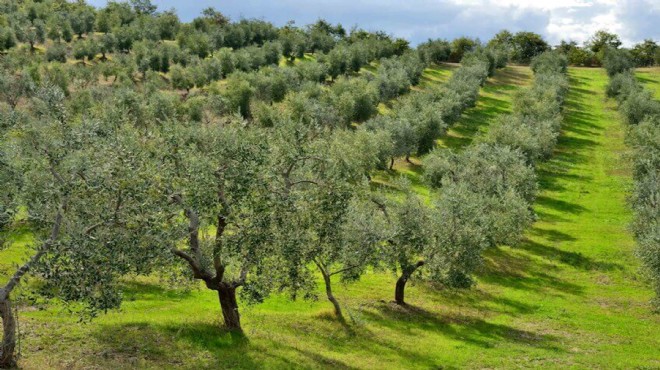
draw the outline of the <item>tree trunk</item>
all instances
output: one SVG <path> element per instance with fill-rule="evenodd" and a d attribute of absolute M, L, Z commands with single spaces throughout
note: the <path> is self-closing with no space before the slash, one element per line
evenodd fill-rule
<path fill-rule="evenodd" d="M 324 279 L 326 290 L 327 297 L 329 301 L 333 304 L 334 308 L 334 312 L 336 316 L 341 322 L 345 322 L 345 319 L 341 310 L 341 306 L 337 300 L 334 296 L 332 292 L 331 282 L 330 275 L 325 272 L 326 271 L 321 270 Z"/>
<path fill-rule="evenodd" d="M 395 160 L 394 157 L 391 157 L 390 162 L 389 169 L 392 170 L 394 165 Z"/>
<path fill-rule="evenodd" d="M 406 162 L 411 163 L 412 163 L 410 159 L 410 154 L 407 154 L 405 158 Z"/>
<path fill-rule="evenodd" d="M 419 261 L 415 264 L 402 269 L 402 273 L 396 283 L 395 290 L 395 302 L 400 305 L 406 305 L 404 298 L 405 294 L 405 287 L 408 280 L 413 273 L 420 267 L 424 265 L 424 261 Z"/>
<path fill-rule="evenodd" d="M 16 322 L 11 310 L 11 303 L 8 297 L 7 299 L 0 301 L 0 319 L 2 320 L 3 328 L 3 338 L 0 344 L 0 368 L 5 369 L 15 366 L 14 356 L 14 352 L 16 344 L 16 340 L 15 336 L 16 332 Z"/>
<path fill-rule="evenodd" d="M 242 332 L 240 321 L 240 317 L 236 297 L 236 288 L 226 283 L 221 283 L 218 289 L 219 299 L 226 328 L 232 331 Z"/>

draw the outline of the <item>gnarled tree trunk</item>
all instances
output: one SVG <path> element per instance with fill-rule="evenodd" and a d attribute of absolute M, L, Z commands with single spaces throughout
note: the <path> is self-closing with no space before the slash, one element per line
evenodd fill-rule
<path fill-rule="evenodd" d="M 236 296 L 236 287 L 226 283 L 221 283 L 218 288 L 218 295 L 225 325 L 226 328 L 232 331 L 242 332 L 242 328 L 240 322 L 240 318 Z"/>
<path fill-rule="evenodd" d="M 408 280 L 413 273 L 420 267 L 424 265 L 424 261 L 419 261 L 414 265 L 408 266 L 402 269 L 402 274 L 398 279 L 396 283 L 395 292 L 395 302 L 400 305 L 405 305 L 405 299 L 404 301 L 405 291 L 405 287 Z"/>
<path fill-rule="evenodd" d="M 15 366 L 14 352 L 16 344 L 16 322 L 11 310 L 11 303 L 9 298 L 0 301 L 0 319 L 2 320 L 3 328 L 3 336 L 2 341 L 0 344 L 0 368 L 5 369 Z"/>

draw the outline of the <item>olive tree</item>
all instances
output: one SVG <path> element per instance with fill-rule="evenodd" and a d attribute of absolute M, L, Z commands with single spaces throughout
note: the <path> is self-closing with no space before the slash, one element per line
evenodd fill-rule
<path fill-rule="evenodd" d="M 451 152 L 435 152 L 425 159 L 426 177 L 431 186 L 444 188 L 455 184 L 482 197 L 481 205 L 482 211 L 483 235 L 486 242 L 493 247 L 502 244 L 514 245 L 519 242 L 524 230 L 531 225 L 535 215 L 531 209 L 537 190 L 536 176 L 533 168 L 529 166 L 521 153 L 506 146 L 483 144 L 478 144 L 458 154 Z"/>
<path fill-rule="evenodd" d="M 606 70 L 609 77 L 613 77 L 617 74 L 627 71 L 633 68 L 633 60 L 631 54 L 626 50 L 622 50 L 610 47 L 604 48 L 604 56 L 602 61 L 603 65 Z"/>
<path fill-rule="evenodd" d="M 395 302 L 401 305 L 405 304 L 405 288 L 408 281 L 419 268 L 425 265 L 428 259 L 433 257 L 437 250 L 435 236 L 437 218 L 432 214 L 433 210 L 429 208 L 416 196 L 408 192 L 401 203 L 394 202 L 390 204 L 385 211 L 390 222 L 388 230 L 389 234 L 383 247 L 383 254 L 386 266 L 399 275 L 395 285 Z"/>
<path fill-rule="evenodd" d="M 70 26 L 74 33 L 78 35 L 78 38 L 82 38 L 82 35 L 90 33 L 94 31 L 95 21 L 96 16 L 93 8 L 88 6 L 79 6 L 74 12 L 70 14 L 69 19 Z"/>
<path fill-rule="evenodd" d="M 9 105 L 11 109 L 15 109 L 21 99 L 31 94 L 35 88 L 34 82 L 31 76 L 26 72 L 10 73 L 4 72 L 0 72 L 0 99 Z"/>
<path fill-rule="evenodd" d="M 127 208 L 141 203 L 134 198 L 137 189 L 145 187 L 147 178 L 136 177 L 132 172 L 132 156 L 121 151 L 114 124 L 105 125 L 91 121 L 74 119 L 65 107 L 65 95 L 58 87 L 42 86 L 20 111 L 12 112 L 18 119 L 2 121 L 11 125 L 4 127 L 0 148 L 0 173 L 5 189 L 0 196 L 1 208 L 14 208 L 19 205 L 26 210 L 30 226 L 35 238 L 28 248 L 30 255 L 14 272 L 0 288 L 0 317 L 3 322 L 3 339 L 0 345 L 0 367 L 5 368 L 14 365 L 15 333 L 16 325 L 11 306 L 12 295 L 27 273 L 34 272 L 44 280 L 47 294 L 66 301 L 73 300 L 84 301 L 91 310 L 103 310 L 118 306 L 121 296 L 116 283 L 117 277 L 142 264 L 141 249 L 135 247 L 142 238 L 143 221 L 128 217 L 135 212 L 127 212 Z M 5 130 L 11 130 L 12 135 L 4 135 Z M 84 263 L 85 269 L 78 268 Z"/>
<path fill-rule="evenodd" d="M 117 45 L 117 40 L 113 33 L 106 33 L 99 37 L 98 47 L 99 51 L 102 55 L 102 60 L 107 60 L 106 54 L 111 53 L 114 51 Z"/>
<path fill-rule="evenodd" d="M 637 125 L 631 128 L 627 141 L 633 150 L 632 157 L 634 161 L 633 173 L 635 181 L 631 200 L 631 204 L 634 211 L 634 218 L 632 224 L 632 231 L 638 243 L 636 253 L 641 261 L 653 285 L 656 295 L 653 301 L 656 309 L 660 306 L 660 244 L 658 240 L 660 230 L 658 221 L 660 217 L 660 206 L 656 200 L 660 195 L 660 153 L 658 142 L 660 135 L 660 114 L 653 117 L 648 117 Z"/>
<path fill-rule="evenodd" d="M 281 284 L 283 288 L 288 288 L 294 297 L 301 289 L 307 296 L 314 295 L 312 288 L 316 286 L 315 277 L 310 267 L 315 266 L 323 278 L 327 298 L 333 305 L 335 314 L 340 321 L 345 321 L 340 304 L 334 295 L 331 279 L 338 274 L 344 282 L 358 279 L 365 271 L 366 266 L 373 260 L 375 248 L 381 240 L 382 223 L 373 222 L 379 218 L 372 218 L 377 211 L 370 203 L 366 175 L 375 165 L 373 152 L 377 149 L 376 137 L 364 130 L 356 132 L 311 126 L 288 120 L 277 122 L 273 146 L 274 172 L 280 174 L 277 182 L 282 184 L 281 199 L 276 206 L 277 230 L 275 238 L 280 246 L 286 268 Z"/>
<path fill-rule="evenodd" d="M 151 188 L 144 195 L 155 207 L 140 210 L 142 217 L 158 220 L 148 232 L 158 237 L 153 246 L 171 253 L 185 263 L 194 278 L 202 281 L 207 288 L 217 293 L 225 325 L 230 330 L 241 330 L 236 291 L 243 286 L 245 295 L 260 299 L 268 284 L 266 277 L 277 270 L 277 258 L 272 248 L 272 222 L 270 213 L 273 202 L 273 194 L 267 182 L 267 174 L 264 170 L 268 157 L 265 137 L 258 132 L 243 129 L 240 124 L 219 125 L 203 125 L 169 120 L 156 127 L 149 146 L 151 151 L 138 172 L 154 177 Z"/>
<path fill-rule="evenodd" d="M 389 138 L 391 145 L 387 146 L 388 150 L 388 156 L 390 160 L 389 169 L 393 168 L 395 159 L 399 157 L 404 157 L 409 161 L 410 157 L 417 147 L 419 141 L 418 136 L 418 132 L 413 124 L 406 118 L 401 119 L 391 116 L 378 116 L 365 123 L 365 127 L 369 130 L 386 132 Z"/>
<path fill-rule="evenodd" d="M 173 88 L 177 89 L 181 89 L 186 91 L 188 94 L 190 90 L 195 84 L 192 75 L 188 69 L 179 65 L 173 65 L 170 69 L 170 81 Z"/>
<path fill-rule="evenodd" d="M 434 63 L 439 64 L 448 60 L 451 52 L 451 48 L 449 42 L 445 40 L 439 39 L 433 40 L 429 39 L 428 41 L 421 44 L 417 47 L 417 50 L 420 55 L 420 58 L 428 64 Z"/>
<path fill-rule="evenodd" d="M 487 232 L 488 224 L 484 218 L 483 206 L 485 199 L 482 195 L 467 188 L 466 184 L 458 183 L 452 183 L 444 187 L 439 199 L 437 199 L 435 205 L 437 222 L 435 237 L 435 246 L 427 261 L 430 278 L 452 288 L 467 288 L 474 284 L 472 273 L 482 264 L 482 253 L 488 246 Z"/>

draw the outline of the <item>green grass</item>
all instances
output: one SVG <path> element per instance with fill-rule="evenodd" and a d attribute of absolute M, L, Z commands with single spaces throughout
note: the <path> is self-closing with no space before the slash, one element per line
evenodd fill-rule
<path fill-rule="evenodd" d="M 646 88 L 652 91 L 654 95 L 657 99 L 660 99 L 660 67 L 649 67 L 647 68 L 639 68 L 635 70 L 636 77 L 644 86 Z"/>
<path fill-rule="evenodd" d="M 329 302 L 293 302 L 276 295 L 262 305 L 241 308 L 247 339 L 235 338 L 219 329 L 220 318 L 217 297 L 208 290 L 178 291 L 152 279 L 138 279 L 126 285 L 125 303 L 121 311 L 108 313 L 89 323 L 81 323 L 57 305 L 42 311 L 26 308 L 22 311 L 23 355 L 21 366 L 27 369 L 62 368 L 159 368 L 176 366 L 186 368 L 383 368 L 660 368 L 660 316 L 651 314 L 647 302 L 653 293 L 637 273 L 638 264 L 632 253 L 634 243 L 626 228 L 631 216 L 624 199 L 631 184 L 628 164 L 622 159 L 624 130 L 612 103 L 603 97 L 607 78 L 601 69 L 570 69 L 571 84 L 562 136 L 554 158 L 540 166 L 541 193 L 535 208 L 540 218 L 519 248 L 503 247 L 489 251 L 476 287 L 468 291 L 442 291 L 420 282 L 406 289 L 411 308 L 401 309 L 391 303 L 395 278 L 385 273 L 368 273 L 360 283 L 335 287 L 337 295 L 355 321 L 348 330 L 333 319 Z M 465 125 L 483 125 L 483 121 L 490 116 L 467 112 Z M 488 101 L 480 99 L 480 107 L 488 111 Z M 2 253 L 0 264 L 7 264 Z M 505 102 L 498 109 L 506 110 Z"/>

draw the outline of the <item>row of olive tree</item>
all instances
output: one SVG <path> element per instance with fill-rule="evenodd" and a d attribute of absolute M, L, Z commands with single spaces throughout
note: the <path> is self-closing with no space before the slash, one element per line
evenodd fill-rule
<path fill-rule="evenodd" d="M 519 90 L 514 97 L 513 104 L 513 114 L 504 116 L 489 130 L 486 141 L 491 143 L 508 146 L 523 153 L 528 163 L 533 164 L 540 160 L 545 160 L 552 155 L 559 134 L 562 118 L 562 108 L 568 89 L 568 79 L 566 75 L 567 63 L 565 57 L 555 52 L 546 52 L 533 60 L 531 67 L 535 75 L 533 86 Z"/>
<path fill-rule="evenodd" d="M 634 185 L 630 201 L 634 214 L 632 228 L 637 244 L 637 253 L 655 289 L 656 295 L 653 301 L 654 309 L 660 307 L 660 202 L 660 147 L 657 142 L 660 137 L 660 102 L 654 99 L 650 91 L 644 89 L 635 77 L 629 56 L 619 50 L 609 50 L 605 58 L 605 63 L 610 79 L 607 89 L 607 95 L 617 100 L 620 113 L 629 127 L 627 142 L 632 151 Z"/>
<path fill-rule="evenodd" d="M 474 284 L 470 274 L 481 264 L 483 250 L 501 245 L 515 245 L 520 242 L 525 231 L 535 219 L 532 207 L 537 191 L 537 182 L 533 164 L 538 157 L 520 147 L 520 143 L 531 144 L 521 139 L 534 136 L 539 143 L 545 137 L 536 135 L 515 136 L 526 130 L 552 130 L 540 147 L 553 149 L 559 126 L 545 125 L 547 120 L 558 123 L 561 118 L 561 103 L 566 92 L 565 65 L 563 59 L 553 54 L 543 54 L 534 60 L 533 67 L 535 78 L 533 86 L 521 92 L 514 100 L 514 115 L 503 117 L 502 122 L 508 122 L 510 130 L 507 137 L 500 135 L 497 130 L 502 130 L 501 126 L 492 129 L 484 142 L 470 146 L 459 153 L 445 150 L 434 151 L 424 159 L 425 177 L 430 186 L 440 190 L 441 194 L 439 206 L 441 210 L 455 209 L 459 216 L 439 220 L 441 227 L 450 230 L 469 230 L 469 234 L 453 238 L 451 255 L 463 263 L 450 263 L 451 268 L 442 279 L 447 285 L 455 287 L 468 287 Z M 461 217 L 462 212 L 471 212 L 478 210 L 473 217 Z"/>
<path fill-rule="evenodd" d="M 462 187 L 454 187 L 430 207 L 401 184 L 405 194 L 401 202 L 396 195 L 385 195 L 372 199 L 370 217 L 378 225 L 383 225 L 378 233 L 373 231 L 369 236 L 381 242 L 374 245 L 377 257 L 349 269 L 353 275 L 363 270 L 366 263 L 372 263 L 377 267 L 388 269 L 398 276 L 394 289 L 396 303 L 405 305 L 405 288 L 408 281 L 415 274 L 455 287 L 466 285 L 458 283 L 460 279 L 468 277 L 478 259 L 474 255 L 472 246 L 482 244 L 485 224 L 471 222 L 482 219 L 480 209 L 483 205 L 476 202 L 476 198 Z M 422 155 L 432 149 L 436 138 L 442 134 L 447 126 L 457 120 L 464 109 L 475 104 L 478 91 L 488 76 L 494 59 L 489 57 L 486 49 L 465 55 L 463 66 L 456 71 L 448 83 L 440 90 L 433 89 L 412 93 L 396 101 L 391 114 L 376 117 L 366 122 L 358 131 L 369 131 L 381 138 L 377 151 L 379 160 L 377 165 L 381 168 L 392 162 L 394 157 L 407 156 L 414 152 Z M 339 316 L 340 310 L 335 298 L 329 295 L 329 299 L 336 307 L 335 311 Z M 332 292 L 329 276 L 325 281 L 327 291 Z M 418 273 L 422 266 L 426 266 L 422 275 Z M 342 272 L 347 268 L 345 264 L 339 266 Z"/>
<path fill-rule="evenodd" d="M 383 131 L 391 139 L 387 141 L 392 145 L 383 145 L 380 152 L 381 168 L 392 168 L 396 157 L 405 157 L 407 161 L 412 154 L 423 155 L 434 149 L 435 140 L 445 132 L 447 128 L 456 122 L 464 110 L 475 105 L 479 90 L 488 77 L 492 74 L 497 66 L 494 54 L 491 49 L 482 48 L 465 54 L 461 67 L 454 71 L 448 82 L 442 86 L 414 92 L 394 102 L 392 113 L 378 116 L 366 122 L 364 128 L 373 131 Z"/>
<path fill-rule="evenodd" d="M 329 278 L 340 273 L 344 279 L 356 279 L 368 265 L 380 260 L 376 251 L 387 251 L 390 257 L 409 247 L 409 243 L 425 243 L 416 236 L 411 216 L 425 217 L 421 207 L 419 216 L 409 214 L 422 205 L 414 202 L 390 212 L 369 191 L 367 174 L 374 169 L 377 150 L 382 138 L 367 131 L 335 129 L 285 118 L 272 128 L 248 125 L 233 119 L 207 124 L 164 117 L 161 121 L 134 119 L 132 111 L 140 99 L 126 99 L 128 92 L 94 91 L 100 103 L 91 110 L 81 109 L 57 87 L 44 84 L 22 97 L 22 105 L 3 108 L 2 175 L 8 191 L 3 193 L 2 207 L 13 210 L 20 204 L 25 208 L 38 243 L 29 261 L 18 269 L 1 292 L 4 331 L 2 353 L 3 365 L 11 364 L 15 342 L 13 318 L 10 313 L 11 293 L 27 271 L 35 268 L 50 293 L 66 300 L 83 300 L 96 309 L 112 308 L 122 303 L 118 278 L 128 273 L 145 273 L 173 264 L 176 257 L 186 263 L 192 276 L 218 294 L 226 327 L 240 331 L 237 291 L 248 301 L 259 302 L 274 289 L 308 297 L 314 296 L 314 276 L 310 268 L 317 267 L 327 281 L 327 296 L 333 300 Z M 394 234 L 383 234 L 383 230 L 399 230 Z"/>
<path fill-rule="evenodd" d="M 630 48 L 623 48 L 621 40 L 618 35 L 602 30 L 594 32 L 594 35 L 581 46 L 577 42 L 569 40 L 569 41 L 562 40 L 560 44 L 556 46 L 556 49 L 566 55 L 570 65 L 583 66 L 605 66 L 606 53 L 608 49 L 616 49 L 621 51 L 628 56 L 628 63 L 632 63 L 637 67 L 644 67 L 656 65 L 660 65 L 660 46 L 652 39 L 646 39 L 634 45 Z"/>
<path fill-rule="evenodd" d="M 324 126 L 334 126 L 349 127 L 352 123 L 365 121 L 376 114 L 379 102 L 408 92 L 411 85 L 418 83 L 425 66 L 414 53 L 408 52 L 400 56 L 396 55 L 380 59 L 380 65 L 373 74 L 368 72 L 340 77 L 328 82 L 327 64 L 313 61 L 300 63 L 294 66 L 282 68 L 274 67 L 247 74 L 235 73 L 228 78 L 226 85 L 210 91 L 211 95 L 216 96 L 227 103 L 223 105 L 225 114 L 240 113 L 244 118 L 249 118 L 263 126 L 272 126 L 280 114 L 307 122 L 315 122 Z M 393 73 L 394 69 L 400 72 Z"/>

